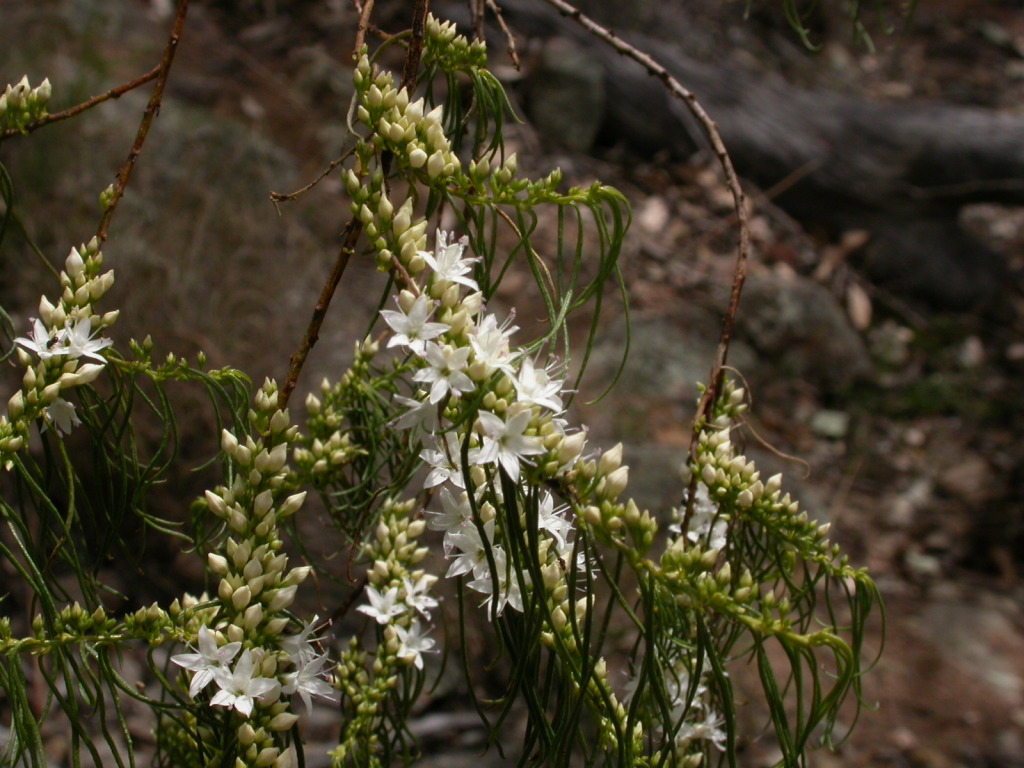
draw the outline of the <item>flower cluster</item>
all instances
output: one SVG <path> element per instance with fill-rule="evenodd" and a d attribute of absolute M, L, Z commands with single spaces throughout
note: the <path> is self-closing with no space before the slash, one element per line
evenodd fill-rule
<path fill-rule="evenodd" d="M 95 380 L 108 362 L 102 353 L 112 342 L 96 335 L 117 321 L 118 311 L 97 315 L 92 307 L 112 286 L 114 279 L 113 271 L 101 272 L 102 258 L 96 238 L 87 245 L 70 251 L 60 276 L 63 293 L 55 304 L 44 296 L 40 299 L 39 318 L 32 320 L 29 335 L 15 339 L 19 361 L 25 368 L 21 389 L 8 400 L 7 416 L 0 416 L 0 456 L 18 451 L 25 443 L 31 422 L 42 418 L 44 429 L 51 427 L 65 434 L 81 422 L 73 405 L 63 394 Z"/>
<path fill-rule="evenodd" d="M 424 521 L 411 519 L 415 503 L 387 499 L 383 503 L 373 539 L 364 547 L 364 553 L 373 564 L 367 574 L 366 603 L 356 609 L 372 619 L 378 630 L 378 645 L 373 665 L 355 637 L 342 655 L 337 670 L 338 684 L 344 698 L 344 707 L 349 714 L 338 747 L 331 753 L 336 765 L 358 755 L 372 756 L 376 750 L 376 731 L 385 718 L 390 696 L 406 688 L 411 692 L 419 689 L 415 683 L 403 686 L 403 672 L 411 668 L 419 674 L 424 668 L 423 654 L 433 652 L 435 643 L 427 634 L 432 611 L 439 603 L 430 593 L 437 579 L 419 566 L 429 551 L 417 542 L 425 529 Z M 372 666 L 372 678 L 366 669 Z"/>
<path fill-rule="evenodd" d="M 310 573 L 310 566 L 290 568 L 277 527 L 303 505 L 305 492 L 283 496 L 288 473 L 286 462 L 289 445 L 298 437 L 286 410 L 279 409 L 277 386 L 268 380 L 257 394 L 255 408 L 250 414 L 254 434 L 265 436 L 258 442 L 250 436 L 240 439 L 225 429 L 220 446 L 235 468 L 232 485 L 206 492 L 205 501 L 210 512 L 225 523 L 228 534 L 218 552 L 208 554 L 209 569 L 220 578 L 214 607 L 192 613 L 186 635 L 195 638 L 193 652 L 174 655 L 172 661 L 190 673 L 189 696 L 197 700 L 211 685 L 215 690 L 208 705 L 234 711 L 245 720 L 236 727 L 247 764 L 262 766 L 288 766 L 292 757 L 273 736 L 290 730 L 297 720 L 285 698 L 296 694 L 310 711 L 313 696 L 336 701 L 337 693 L 328 680 L 334 666 L 326 653 L 319 653 L 313 633 L 317 630 L 316 617 L 294 634 L 284 633 L 295 622 L 287 612 L 295 598 L 297 588 Z"/>
<path fill-rule="evenodd" d="M 9 129 L 24 131 L 27 125 L 47 115 L 47 107 L 52 91 L 51 85 L 48 79 L 44 79 L 37 87 L 32 88 L 26 75 L 15 85 L 7 85 L 4 92 L 0 96 L 0 130 Z"/>
<path fill-rule="evenodd" d="M 484 69 L 487 63 L 486 43 L 482 40 L 469 40 L 463 35 L 458 34 L 456 26 L 452 21 L 440 21 L 431 14 L 427 20 L 425 41 L 427 57 L 431 60 L 437 62 L 442 69 L 447 72 L 462 70 Z"/>

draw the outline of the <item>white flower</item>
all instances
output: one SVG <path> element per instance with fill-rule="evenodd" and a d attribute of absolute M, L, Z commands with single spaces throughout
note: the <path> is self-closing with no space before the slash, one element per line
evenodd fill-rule
<path fill-rule="evenodd" d="M 280 640 L 280 646 L 289 656 L 293 663 L 299 666 L 307 663 L 311 660 L 317 658 L 317 649 L 312 643 L 320 642 L 322 638 L 312 637 L 313 632 L 326 626 L 327 622 L 317 626 L 319 617 L 315 615 L 311 621 L 305 625 L 301 631 L 297 634 L 284 637 Z"/>
<path fill-rule="evenodd" d="M 59 434 L 69 434 L 73 427 L 81 424 L 80 420 L 75 412 L 75 408 L 73 404 L 59 396 L 44 410 L 43 415 L 46 424 L 53 424 Z"/>
<path fill-rule="evenodd" d="M 64 334 L 67 354 L 72 358 L 88 357 L 103 363 L 107 362 L 105 358 L 98 354 L 101 350 L 111 345 L 113 341 L 107 338 L 91 339 L 91 320 L 88 316 L 80 319 L 73 326 L 67 322 Z"/>
<path fill-rule="evenodd" d="M 450 392 L 454 394 L 471 391 L 474 387 L 472 380 L 464 373 L 471 350 L 469 347 L 456 348 L 449 345 L 440 346 L 433 342 L 427 342 L 424 356 L 430 366 L 417 372 L 413 377 L 416 382 L 431 384 L 429 402 L 436 405 Z"/>
<path fill-rule="evenodd" d="M 211 705 L 233 708 L 245 717 L 250 717 L 254 706 L 254 700 L 268 695 L 280 690 L 280 684 L 277 680 L 261 677 L 253 677 L 255 665 L 251 649 L 244 649 L 233 671 L 223 667 L 213 670 L 214 678 L 220 689 L 211 700 Z"/>
<path fill-rule="evenodd" d="M 446 482 L 450 482 L 458 488 L 465 488 L 465 483 L 461 469 L 461 448 L 458 435 L 452 431 L 443 434 L 444 442 L 438 442 L 438 449 L 424 449 L 419 456 L 425 463 L 432 467 L 424 482 L 424 489 L 428 489 Z"/>
<path fill-rule="evenodd" d="M 383 594 L 373 586 L 369 586 L 366 593 L 371 605 L 358 606 L 357 610 L 375 619 L 378 624 L 387 624 L 394 617 L 407 612 L 407 605 L 398 601 L 398 587 L 391 587 Z"/>
<path fill-rule="evenodd" d="M 725 752 L 726 746 L 727 734 L 721 727 L 725 720 L 715 712 L 709 709 L 706 714 L 704 720 L 696 723 L 683 723 L 677 734 L 677 741 L 703 740 L 710 741 L 717 750 Z"/>
<path fill-rule="evenodd" d="M 397 624 L 394 628 L 400 644 L 397 655 L 401 659 L 412 662 L 417 669 L 423 669 L 422 653 L 431 652 L 435 644 L 434 640 L 424 636 L 419 620 L 414 618 L 408 629 Z"/>
<path fill-rule="evenodd" d="M 440 498 L 444 512 L 429 512 L 430 517 L 427 522 L 428 527 L 433 530 L 445 531 L 447 534 L 460 532 L 467 527 L 474 527 L 472 517 L 472 509 L 467 495 L 464 491 L 457 499 L 448 488 L 443 488 L 440 494 Z M 448 553 L 454 546 L 446 534 L 444 544 Z"/>
<path fill-rule="evenodd" d="M 338 700 L 339 692 L 324 679 L 323 667 L 329 661 L 328 656 L 324 654 L 304 661 L 295 671 L 283 675 L 284 683 L 281 689 L 283 694 L 290 695 L 297 692 L 306 706 L 307 714 L 312 712 L 312 696 L 317 696 L 332 701 Z"/>
<path fill-rule="evenodd" d="M 29 336 L 15 338 L 14 342 L 35 353 L 42 360 L 58 355 L 63 355 L 67 353 L 67 349 L 65 345 L 65 330 L 55 332 L 45 326 L 40 319 L 32 318 L 32 330 Z"/>
<path fill-rule="evenodd" d="M 564 506 L 556 510 L 554 506 L 554 498 L 550 492 L 545 491 L 539 502 L 538 513 L 538 529 L 547 531 L 555 541 L 559 551 L 566 549 L 568 535 L 573 529 L 572 523 L 560 514 L 568 507 Z"/>
<path fill-rule="evenodd" d="M 468 238 L 464 236 L 457 241 L 448 244 L 449 235 L 440 229 L 436 233 L 435 255 L 424 251 L 418 252 L 434 272 L 435 278 L 461 284 L 473 290 L 478 290 L 478 285 L 472 278 L 465 276 L 472 271 L 472 264 L 480 260 L 476 258 L 463 258 L 463 253 L 468 243 Z M 450 236 L 454 239 L 454 233 Z"/>
<path fill-rule="evenodd" d="M 475 578 L 482 578 L 488 574 L 487 552 L 488 546 L 493 554 L 502 550 L 500 547 L 493 544 L 495 522 L 492 518 L 483 527 L 487 542 L 486 546 L 476 525 L 467 526 L 455 532 L 449 532 L 446 539 L 454 550 L 458 548 L 459 552 L 446 573 L 446 577 L 450 578 L 472 572 Z"/>
<path fill-rule="evenodd" d="M 426 341 L 437 337 L 449 330 L 449 326 L 443 323 L 427 322 L 434 309 L 433 304 L 424 293 L 417 297 L 407 313 L 403 311 L 381 310 L 380 314 L 395 333 L 388 342 L 388 348 L 398 345 L 406 347 L 416 354 L 422 356 Z"/>
<path fill-rule="evenodd" d="M 399 395 L 395 395 L 394 402 L 409 409 L 401 416 L 391 422 L 390 426 L 398 430 L 402 430 L 417 427 L 426 432 L 432 434 L 441 428 L 437 404 L 427 400 L 419 401 Z"/>
<path fill-rule="evenodd" d="M 403 586 L 405 593 L 404 603 L 410 608 L 418 612 L 425 617 L 429 619 L 430 609 L 437 607 L 439 601 L 427 593 L 437 581 L 437 577 L 430 574 L 423 574 L 414 582 L 407 576 L 403 578 Z"/>
<path fill-rule="evenodd" d="M 497 599 L 494 608 L 495 614 L 500 616 L 509 605 L 519 612 L 523 612 L 524 607 L 519 575 L 512 573 L 508 561 L 507 553 L 499 547 L 495 546 L 492 550 L 495 568 L 498 581 L 497 595 L 494 586 L 494 574 L 487 570 L 477 578 L 467 583 L 467 587 L 487 595 L 484 605 L 490 607 L 492 600 Z M 523 582 L 529 584 L 529 579 L 527 574 L 523 574 Z"/>
<path fill-rule="evenodd" d="M 501 370 L 511 375 L 513 371 L 513 356 L 510 350 L 509 337 L 519 328 L 511 325 L 514 313 L 499 327 L 495 315 L 486 315 L 480 323 L 470 332 L 470 343 L 474 353 L 474 361 L 482 363 L 488 376 L 496 370 Z"/>
<path fill-rule="evenodd" d="M 531 418 L 530 410 L 522 410 L 514 415 L 506 422 L 496 415 L 487 411 L 480 411 L 478 417 L 478 424 L 484 436 L 481 448 L 473 454 L 473 463 L 480 464 L 499 463 L 514 482 L 518 480 L 520 473 L 520 458 L 544 453 L 541 438 L 523 434 L 529 425 Z"/>
<path fill-rule="evenodd" d="M 552 380 L 546 369 L 537 370 L 533 361 L 529 358 L 525 358 L 522 362 L 519 375 L 513 379 L 520 403 L 535 404 L 551 410 L 556 413 L 560 413 L 564 408 L 559 394 L 563 388 L 564 382 L 558 379 Z"/>
<path fill-rule="evenodd" d="M 718 505 L 710 498 L 707 486 L 702 482 L 698 482 L 696 497 L 693 503 L 693 510 L 686 533 L 686 538 L 690 541 L 695 543 L 701 540 L 706 540 L 707 547 L 711 549 L 721 549 L 727 544 L 728 523 L 724 515 L 720 514 Z M 675 523 L 669 526 L 669 532 L 676 535 L 681 534 L 681 523 Z M 685 510 L 680 510 L 678 514 L 680 519 L 685 515 Z"/>
<path fill-rule="evenodd" d="M 228 643 L 218 648 L 216 634 L 205 625 L 200 627 L 198 634 L 199 653 L 179 654 L 171 657 L 171 661 L 175 664 L 194 673 L 189 690 L 189 695 L 193 698 L 214 679 L 215 671 L 225 669 L 238 653 L 242 644 L 238 642 Z"/>

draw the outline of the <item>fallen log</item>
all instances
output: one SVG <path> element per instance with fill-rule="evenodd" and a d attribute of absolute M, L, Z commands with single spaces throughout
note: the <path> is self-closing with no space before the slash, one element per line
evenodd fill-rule
<path fill-rule="evenodd" d="M 1001 308 L 1013 284 L 1004 259 L 959 227 L 958 212 L 965 205 L 982 201 L 1024 206 L 1024 116 L 942 104 L 880 103 L 825 91 L 796 88 L 780 81 L 690 59 L 674 46 L 635 34 L 622 34 L 625 39 L 652 55 L 696 95 L 716 123 L 740 173 L 764 189 L 791 181 L 774 202 L 805 223 L 828 226 L 833 232 L 864 228 L 873 236 L 859 256 L 859 265 L 875 280 L 906 297 L 921 299 L 938 309 L 961 310 Z M 546 138 L 585 152 L 603 144 L 621 146 L 640 156 L 666 155 L 683 160 L 707 143 L 685 108 L 639 65 L 593 39 L 571 22 L 537 0 L 502 0 L 506 21 L 525 39 L 527 69 L 520 86 L 529 117 Z"/>

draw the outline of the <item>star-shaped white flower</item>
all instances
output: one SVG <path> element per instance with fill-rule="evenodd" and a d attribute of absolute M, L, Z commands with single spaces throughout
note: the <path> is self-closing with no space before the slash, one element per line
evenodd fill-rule
<path fill-rule="evenodd" d="M 391 587 L 382 594 L 375 586 L 369 586 L 366 591 L 370 604 L 359 606 L 357 610 L 375 619 L 378 624 L 387 624 L 394 617 L 405 613 L 408 609 L 406 605 L 398 600 L 398 587 Z"/>
<path fill-rule="evenodd" d="M 91 320 L 88 316 L 77 320 L 73 326 L 68 320 L 64 334 L 67 355 L 72 358 L 87 357 L 105 363 L 106 359 L 98 353 L 113 343 L 112 339 L 104 338 L 92 339 Z"/>
<path fill-rule="evenodd" d="M 444 442 L 438 441 L 437 449 L 424 449 L 420 454 L 420 458 L 432 468 L 424 482 L 424 489 L 428 489 L 444 483 L 449 482 L 459 488 L 465 488 L 465 481 L 462 475 L 461 466 L 461 448 L 458 435 L 453 432 L 448 432 L 443 434 Z"/>
<path fill-rule="evenodd" d="M 546 369 L 537 369 L 533 361 L 528 357 L 523 359 L 520 369 L 519 375 L 513 378 L 519 402 L 527 404 L 535 404 L 551 410 L 556 413 L 560 413 L 564 408 L 559 395 L 563 387 L 563 381 L 558 379 L 551 379 Z"/>
<path fill-rule="evenodd" d="M 206 626 L 201 626 L 198 633 L 198 653 L 179 654 L 171 657 L 173 663 L 194 673 L 190 684 L 189 695 L 193 698 L 213 680 L 215 671 L 225 669 L 238 653 L 242 644 L 238 642 L 232 642 L 218 648 L 216 634 Z"/>
<path fill-rule="evenodd" d="M 510 314 L 509 318 L 500 327 L 495 316 L 489 314 L 470 332 L 470 342 L 474 355 L 474 362 L 480 362 L 484 364 L 488 375 L 497 370 L 501 370 L 511 375 L 513 371 L 512 362 L 514 358 L 510 350 L 509 337 L 519 328 L 510 324 L 515 314 Z"/>
<path fill-rule="evenodd" d="M 463 254 L 468 244 L 468 238 L 464 236 L 457 241 L 454 240 L 454 233 L 450 235 L 453 241 L 449 243 L 449 234 L 439 229 L 436 233 L 436 245 L 434 254 L 424 251 L 418 252 L 434 272 L 434 278 L 461 284 L 473 290 L 478 290 L 478 285 L 473 279 L 467 276 L 472 270 L 472 264 L 480 260 L 476 257 L 468 258 L 463 258 Z"/>
<path fill-rule="evenodd" d="M 530 410 L 522 410 L 508 418 L 507 422 L 491 412 L 481 411 L 478 415 L 478 425 L 484 436 L 482 447 L 472 456 L 475 464 L 488 464 L 497 461 L 513 481 L 518 481 L 520 473 L 520 458 L 544 453 L 541 438 L 523 434 L 530 424 L 531 416 Z"/>
<path fill-rule="evenodd" d="M 312 712 L 312 695 L 332 701 L 338 701 L 339 692 L 328 683 L 324 678 L 325 673 L 323 667 L 329 661 L 329 657 L 325 654 L 307 660 L 294 671 L 284 675 L 284 684 L 281 689 L 284 694 L 289 695 L 297 693 L 305 705 L 308 714 Z"/>
<path fill-rule="evenodd" d="M 567 544 L 568 535 L 573 529 L 572 523 L 560 514 L 568 507 L 564 506 L 556 510 L 554 506 L 554 498 L 550 492 L 545 491 L 540 498 L 538 509 L 538 529 L 547 531 L 555 541 L 559 551 L 564 550 Z"/>
<path fill-rule="evenodd" d="M 448 345 L 441 346 L 433 342 L 427 342 L 424 356 L 430 366 L 417 372 L 413 377 L 416 382 L 430 384 L 429 402 L 436 405 L 450 392 L 454 395 L 470 391 L 475 387 L 472 381 L 465 372 L 471 350 L 469 346 L 459 348 Z"/>
<path fill-rule="evenodd" d="M 30 351 L 34 352 L 42 360 L 48 359 L 54 356 L 67 354 L 65 343 L 65 330 L 54 331 L 46 327 L 40 319 L 32 318 L 32 330 L 28 337 L 18 337 L 14 339 L 15 343 Z"/>
<path fill-rule="evenodd" d="M 499 545 L 492 544 L 496 522 L 492 519 L 483 525 L 484 535 L 488 541 L 486 545 L 476 525 L 469 525 L 455 532 L 450 531 L 446 538 L 452 549 L 459 550 L 445 576 L 450 578 L 468 573 L 472 573 L 476 579 L 488 576 L 487 547 L 494 553 L 502 550 Z"/>
<path fill-rule="evenodd" d="M 403 587 L 405 594 L 404 603 L 410 608 L 418 612 L 425 617 L 429 618 L 431 609 L 437 607 L 439 601 L 430 595 L 429 591 L 437 580 L 437 577 L 431 574 L 422 574 L 415 582 L 407 576 L 403 578 Z"/>
<path fill-rule="evenodd" d="M 439 336 L 449 330 L 449 325 L 437 322 L 427 322 L 434 309 L 433 304 L 425 294 L 420 294 L 415 300 L 408 312 L 389 310 L 381 310 L 380 314 L 395 333 L 388 342 L 388 348 L 395 346 L 404 346 L 419 356 L 423 355 L 426 342 Z"/>
<path fill-rule="evenodd" d="M 222 706 L 228 708 L 233 708 L 245 717 L 250 717 L 256 700 L 280 690 L 280 683 L 274 679 L 253 676 L 256 666 L 251 649 L 244 649 L 233 670 L 222 667 L 213 670 L 214 679 L 220 689 L 211 700 L 211 706 Z"/>
<path fill-rule="evenodd" d="M 448 533 L 459 532 L 468 527 L 473 527 L 472 511 L 467 494 L 463 492 L 457 498 L 448 488 L 441 489 L 440 498 L 444 512 L 427 512 L 430 516 L 427 522 L 428 527 L 433 530 L 437 530 L 446 532 L 444 543 L 447 552 L 454 548 L 449 540 Z"/>
<path fill-rule="evenodd" d="M 395 625 L 395 632 L 400 644 L 397 654 L 398 658 L 413 663 L 416 668 L 422 670 L 423 666 L 422 654 L 426 652 L 432 652 L 435 642 L 432 638 L 426 637 L 418 619 L 413 619 L 409 628 L 405 628 L 400 625 Z"/>
<path fill-rule="evenodd" d="M 391 422 L 390 426 L 398 430 L 418 428 L 427 433 L 432 434 L 440 429 L 440 421 L 437 404 L 425 399 L 421 401 L 399 395 L 394 395 L 394 402 L 408 409 L 405 413 Z"/>
<path fill-rule="evenodd" d="M 507 553 L 499 547 L 492 547 L 495 570 L 495 574 L 486 569 L 484 574 L 467 583 L 467 587 L 487 595 L 483 605 L 490 607 L 491 603 L 496 600 L 494 607 L 495 615 L 501 616 L 506 607 L 510 606 L 519 612 L 523 612 L 524 606 L 520 577 L 511 571 L 508 561 Z M 523 574 L 523 583 L 529 584 L 528 574 Z M 496 594 L 494 586 L 494 578 L 496 574 L 498 583 Z"/>
<path fill-rule="evenodd" d="M 313 644 L 320 642 L 322 638 L 312 636 L 314 632 L 326 627 L 328 622 L 317 625 L 319 617 L 315 615 L 311 621 L 305 625 L 298 634 L 283 637 L 280 642 L 281 648 L 287 653 L 294 664 L 300 666 L 318 657 L 317 647 Z"/>
<path fill-rule="evenodd" d="M 75 411 L 75 406 L 64 398 L 58 397 L 43 411 L 44 423 L 44 430 L 46 425 L 52 424 L 60 434 L 69 434 L 73 427 L 80 425 L 81 421 Z"/>

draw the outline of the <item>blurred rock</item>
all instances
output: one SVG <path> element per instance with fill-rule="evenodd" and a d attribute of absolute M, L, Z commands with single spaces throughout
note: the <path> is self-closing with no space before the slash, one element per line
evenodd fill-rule
<path fill-rule="evenodd" d="M 770 272 L 761 271 L 748 276 L 738 325 L 742 333 L 762 355 L 772 358 L 776 366 L 788 375 L 814 383 L 830 391 L 844 391 L 858 381 L 871 378 L 872 366 L 863 341 L 851 326 L 846 314 L 829 291 L 816 283 L 792 272 Z"/>

